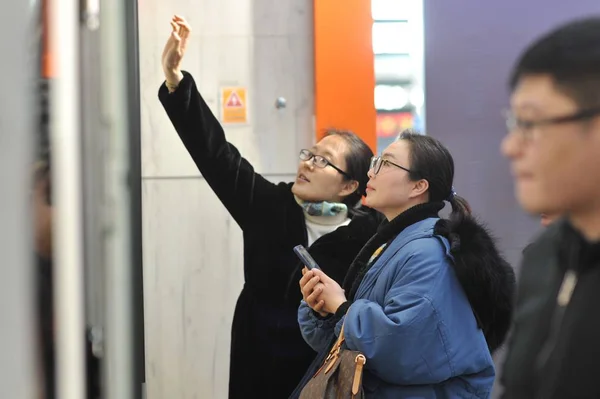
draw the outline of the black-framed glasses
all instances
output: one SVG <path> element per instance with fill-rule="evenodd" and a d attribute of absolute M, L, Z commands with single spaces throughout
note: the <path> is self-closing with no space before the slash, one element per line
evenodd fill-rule
<path fill-rule="evenodd" d="M 516 117 L 512 111 L 505 111 L 504 115 L 508 132 L 519 132 L 524 139 L 531 140 L 534 129 L 539 127 L 564 124 L 568 123 L 579 122 L 591 119 L 600 115 L 600 107 L 596 107 L 588 109 L 581 110 L 572 114 L 536 120 L 525 120 Z"/>
<path fill-rule="evenodd" d="M 320 168 L 324 168 L 328 166 L 332 167 L 334 169 L 349 179 L 353 179 L 349 174 L 333 164 L 322 156 L 316 155 L 307 149 L 302 149 L 299 154 L 299 159 L 302 161 L 308 161 L 312 159 L 313 165 Z"/>
<path fill-rule="evenodd" d="M 383 165 L 386 164 L 394 166 L 403 170 L 410 173 L 414 172 L 409 169 L 383 158 L 380 156 L 376 156 L 371 159 L 370 169 L 372 169 L 375 176 L 376 175 L 380 172 L 380 171 Z"/>

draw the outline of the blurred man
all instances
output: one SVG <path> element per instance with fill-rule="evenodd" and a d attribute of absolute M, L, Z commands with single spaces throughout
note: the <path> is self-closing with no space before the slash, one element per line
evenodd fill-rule
<path fill-rule="evenodd" d="M 515 326 L 509 346 L 503 374 L 504 398 L 535 399 L 600 398 L 599 372 L 600 368 L 600 246 L 600 17 L 572 22 L 557 29 L 534 42 L 519 58 L 511 77 L 511 111 L 507 117 L 509 133 L 502 143 L 502 152 L 510 159 L 517 198 L 524 209 L 532 214 L 565 215 L 564 219 L 555 222 L 525 251 L 515 314 Z"/>

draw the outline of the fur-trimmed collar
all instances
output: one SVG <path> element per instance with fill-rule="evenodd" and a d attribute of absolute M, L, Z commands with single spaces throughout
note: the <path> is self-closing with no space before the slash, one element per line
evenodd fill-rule
<path fill-rule="evenodd" d="M 514 271 L 510 264 L 500 255 L 493 238 L 488 229 L 471 216 L 463 216 L 449 219 L 442 219 L 436 224 L 435 233 L 448 239 L 454 260 L 453 264 L 457 277 L 463 288 L 479 323 L 485 335 L 489 348 L 492 352 L 500 347 L 506 338 L 511 322 L 514 305 L 514 297 L 516 286 L 516 280 Z"/>

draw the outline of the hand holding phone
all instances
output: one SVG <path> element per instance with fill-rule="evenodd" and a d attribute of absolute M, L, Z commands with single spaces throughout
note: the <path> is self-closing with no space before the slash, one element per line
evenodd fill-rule
<path fill-rule="evenodd" d="M 309 270 L 316 269 L 320 269 L 318 265 L 303 245 L 299 245 L 295 247 L 294 246 L 294 251 L 298 257 L 299 257 L 302 262 Z"/>

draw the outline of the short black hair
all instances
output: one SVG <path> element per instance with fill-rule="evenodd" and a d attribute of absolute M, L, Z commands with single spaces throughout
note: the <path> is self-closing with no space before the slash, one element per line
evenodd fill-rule
<path fill-rule="evenodd" d="M 356 191 L 344 198 L 343 203 L 347 205 L 349 209 L 354 208 L 366 191 L 366 186 L 369 179 L 367 175 L 370 167 L 370 161 L 374 154 L 370 147 L 357 135 L 353 132 L 348 130 L 334 129 L 332 128 L 325 130 L 325 136 L 336 135 L 342 137 L 348 145 L 349 150 L 345 156 L 346 166 L 345 172 L 352 178 L 344 177 L 347 180 L 353 180 L 357 181 L 359 185 Z"/>
<path fill-rule="evenodd" d="M 511 73 L 509 83 L 511 91 L 515 89 L 522 78 L 531 75 L 549 75 L 553 80 L 558 90 L 576 102 L 579 107 L 586 109 L 600 106 L 600 16 L 575 20 L 560 26 L 534 41 L 519 57 Z"/>

